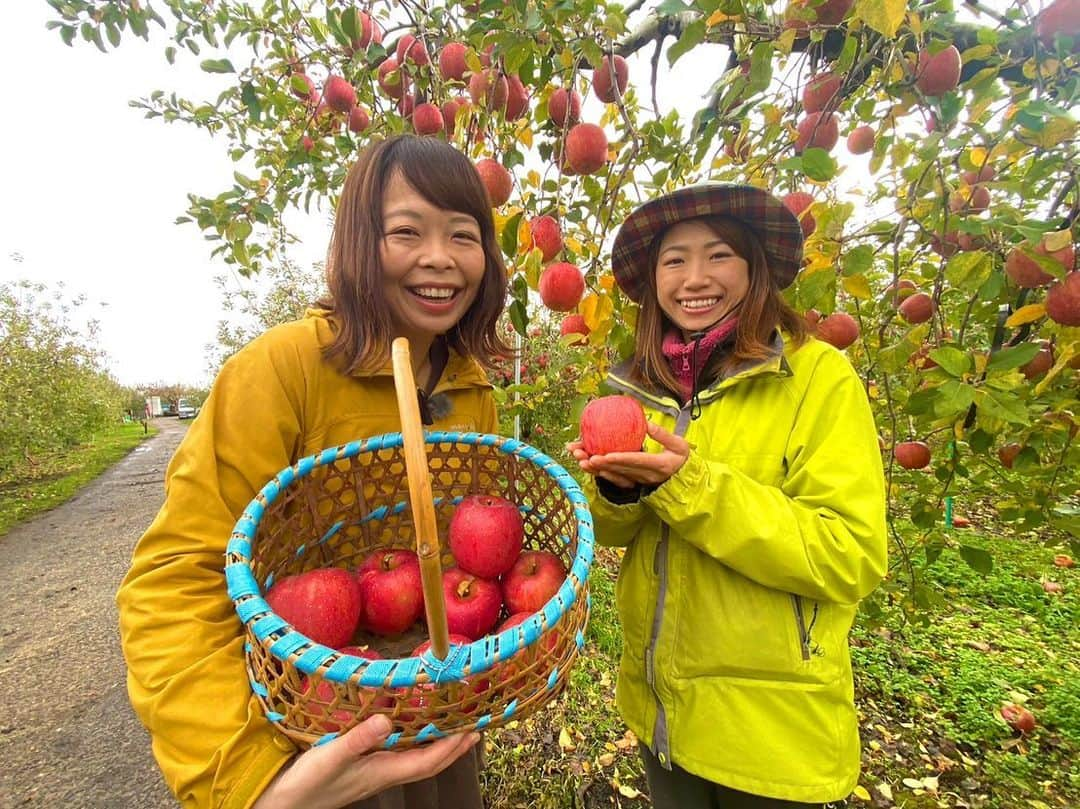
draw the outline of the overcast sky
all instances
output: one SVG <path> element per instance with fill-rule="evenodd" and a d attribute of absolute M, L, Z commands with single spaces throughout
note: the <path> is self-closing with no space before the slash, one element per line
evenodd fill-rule
<path fill-rule="evenodd" d="M 101 323 L 100 344 L 118 381 L 127 385 L 155 382 L 207 385 L 205 346 L 215 341 L 216 324 L 224 315 L 213 277 L 228 271 L 224 264 L 210 259 L 211 246 L 196 226 L 172 224 L 186 210 L 189 191 L 211 197 L 230 187 L 234 167 L 227 156 L 225 139 L 215 141 L 193 125 L 149 120 L 127 103 L 160 88 L 197 100 L 212 97 L 227 78 L 200 72 L 196 58 L 180 59 L 174 69 L 163 59 L 164 35 L 149 43 L 130 36 L 106 55 L 80 40 L 70 49 L 45 24 L 52 10 L 41 0 L 24 0 L 6 5 L 4 25 L 0 27 L 0 75 L 5 76 L 5 123 L 0 129 L 0 189 L 0 283 L 22 278 L 64 284 L 70 295 L 88 294 L 87 312 Z M 726 55 L 726 48 L 699 47 L 678 61 L 673 75 L 659 77 L 661 112 L 675 106 L 688 114 L 695 110 Z M 329 232 L 326 216 L 294 216 L 290 221 L 305 240 L 291 255 L 304 266 L 322 257 Z M 631 61 L 631 79 L 648 101 L 648 53 Z M 589 96 L 584 117 L 587 121 L 599 114 L 599 103 Z M 836 154 L 842 161 L 851 159 L 841 145 Z"/>

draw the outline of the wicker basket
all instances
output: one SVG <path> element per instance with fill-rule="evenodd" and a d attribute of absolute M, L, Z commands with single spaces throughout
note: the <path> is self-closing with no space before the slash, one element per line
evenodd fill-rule
<path fill-rule="evenodd" d="M 538 450 L 514 439 L 477 433 L 435 432 L 413 439 L 422 453 L 426 444 L 427 469 L 418 471 L 409 465 L 409 419 L 403 409 L 403 432 L 383 435 L 329 449 L 286 468 L 265 485 L 238 520 L 227 549 L 226 574 L 229 592 L 247 633 L 245 652 L 251 685 L 271 721 L 302 747 L 325 743 L 374 713 L 387 714 L 395 727 L 385 746 L 400 749 L 456 732 L 493 727 L 528 716 L 560 692 L 583 644 L 588 612 L 588 575 L 593 553 L 592 523 L 584 495 L 567 471 Z M 525 623 L 466 645 L 451 645 L 445 660 L 435 654 L 447 637 L 440 579 L 432 582 L 430 568 L 453 564 L 445 542 L 448 522 L 461 498 L 478 493 L 499 495 L 518 504 L 525 525 L 525 550 L 547 550 L 560 557 L 569 573 L 558 593 Z M 385 659 L 356 658 L 309 640 L 273 612 L 263 596 L 277 578 L 331 565 L 352 570 L 374 549 L 423 547 L 423 511 L 432 512 L 432 529 L 440 537 L 427 567 L 420 553 L 433 649 L 420 657 L 405 657 L 425 635 L 396 639 L 366 639 Z M 430 493 L 417 499 L 410 492 L 426 477 Z M 427 594 L 438 593 L 436 606 Z"/>

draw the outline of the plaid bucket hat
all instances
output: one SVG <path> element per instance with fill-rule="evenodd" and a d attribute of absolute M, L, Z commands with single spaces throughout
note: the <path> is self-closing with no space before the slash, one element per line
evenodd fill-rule
<path fill-rule="evenodd" d="M 612 264 L 614 276 L 622 291 L 634 302 L 639 302 L 650 279 L 649 252 L 654 239 L 670 226 L 685 220 L 708 215 L 725 215 L 739 220 L 755 233 L 763 248 L 771 274 L 781 290 L 790 285 L 800 270 L 802 261 L 803 235 L 798 219 L 777 197 L 762 189 L 748 185 L 708 183 L 687 187 L 645 203 L 630 214 L 619 229 L 612 250 Z"/>

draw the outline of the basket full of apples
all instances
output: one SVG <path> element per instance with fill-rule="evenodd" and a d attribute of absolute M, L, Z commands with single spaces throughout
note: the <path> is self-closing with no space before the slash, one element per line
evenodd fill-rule
<path fill-rule="evenodd" d="M 493 727 L 528 716 L 560 692 L 583 644 L 588 612 L 588 575 L 593 553 L 591 517 L 583 493 L 568 472 L 539 450 L 507 437 L 473 433 L 421 432 L 406 345 L 395 342 L 393 358 L 403 430 L 331 448 L 287 467 L 265 485 L 237 522 L 225 555 L 228 590 L 246 631 L 245 654 L 250 681 L 270 720 L 301 747 L 327 742 L 374 713 L 385 713 L 395 726 L 385 746 L 399 749 L 456 732 Z"/>

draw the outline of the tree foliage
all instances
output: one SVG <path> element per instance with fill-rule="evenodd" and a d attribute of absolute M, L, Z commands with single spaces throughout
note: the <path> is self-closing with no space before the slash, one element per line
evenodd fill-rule
<path fill-rule="evenodd" d="M 900 580 L 918 585 L 914 548 L 931 561 L 947 547 L 982 569 L 992 562 L 949 530 L 946 508 L 987 499 L 1017 531 L 1055 526 L 1077 535 L 1077 373 L 1080 333 L 1069 316 L 1047 317 L 1048 295 L 1065 298 L 1080 207 L 1075 110 L 1080 89 L 1080 27 L 1064 1 L 1034 17 L 1030 5 L 889 0 L 667 0 L 647 2 L 492 0 L 444 4 L 416 2 L 94 2 L 51 0 L 61 38 L 117 46 L 128 31 L 147 39 L 154 24 L 167 31 L 166 59 L 222 76 L 222 90 L 214 99 L 190 100 L 161 89 L 134 103 L 150 117 L 194 124 L 219 137 L 241 168 L 218 197 L 192 196 L 184 217 L 215 242 L 214 254 L 246 273 L 274 267 L 288 241 L 281 216 L 292 209 L 331 208 L 348 164 L 369 138 L 413 129 L 412 108 L 464 97 L 450 139 L 474 159 L 494 158 L 513 174 L 513 196 L 495 212 L 512 277 L 511 322 L 527 341 L 531 321 L 553 320 L 535 301 L 544 260 L 530 240 L 533 217 L 549 214 L 562 226 L 562 259 L 584 271 L 588 289 L 577 309 L 592 330 L 588 344 L 577 348 L 576 405 L 595 392 L 609 361 L 629 349 L 635 309 L 616 289 L 607 262 L 611 237 L 624 216 L 644 199 L 692 182 L 723 179 L 811 195 L 802 220 L 808 235 L 805 267 L 789 296 L 825 336 L 848 314 L 859 332 L 846 352 L 863 377 L 880 426 Z M 581 119 L 603 128 L 609 144 L 600 169 L 576 172 L 565 128 L 552 120 L 549 104 L 560 87 L 578 91 L 585 100 Z M 520 116 L 467 85 L 475 74 L 519 79 L 529 98 Z M 364 130 L 320 100 L 328 75 L 345 78 L 369 120 Z M 596 100 L 596 79 L 612 84 L 616 54 L 648 67 L 608 104 Z M 927 442 L 933 458 L 925 469 L 907 470 L 895 462 L 894 447 L 910 440 Z M 702 85 L 699 109 L 662 112 L 660 102 L 690 81 Z M 445 44 L 466 45 L 463 80 L 447 78 L 438 61 Z M 680 75 L 680 60 L 716 52 L 711 76 Z M 1042 277 L 1022 288 L 1011 271 L 1023 259 Z M 807 85 L 825 74 L 835 81 L 823 98 Z M 410 91 L 400 102 L 384 88 L 401 79 Z M 856 158 L 835 141 L 861 127 L 850 144 Z M 926 294 L 918 305 L 899 300 L 913 292 Z M 383 37 L 369 34 L 373 18 Z"/>
<path fill-rule="evenodd" d="M 119 421 L 130 394 L 106 371 L 101 353 L 95 348 L 96 324 L 90 321 L 82 330 L 71 323 L 84 298 L 67 299 L 64 289 L 51 290 L 44 285 L 22 281 L 0 285 L 0 403 L 0 481 L 10 477 L 20 467 L 37 465 L 43 455 L 91 440 L 95 433 Z M 19 476 L 27 477 L 25 468 Z"/>

